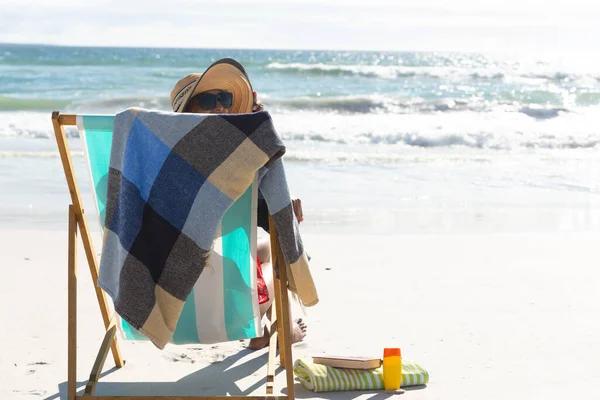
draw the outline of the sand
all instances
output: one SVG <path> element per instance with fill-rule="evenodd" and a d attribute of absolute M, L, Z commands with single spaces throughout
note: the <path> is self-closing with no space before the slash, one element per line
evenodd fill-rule
<path fill-rule="evenodd" d="M 326 353 L 379 356 L 385 346 L 401 347 L 405 359 L 415 360 L 431 372 L 429 386 L 397 396 L 406 399 L 541 399 L 596 398 L 600 389 L 600 275 L 598 247 L 600 232 L 587 233 L 455 235 L 303 235 L 322 302 L 304 317 L 309 325 L 306 341 L 293 347 L 294 358 Z M 3 348 L 0 354 L 0 399 L 66 399 L 67 324 L 66 232 L 0 230 L 2 277 L 0 285 Z M 169 346 L 162 352 L 150 345 L 120 341 L 126 367 L 116 370 L 109 355 L 96 395 L 209 395 L 264 394 L 266 351 L 250 352 L 242 341 L 216 345 Z M 85 259 L 80 250 L 78 332 L 79 386 L 82 391 L 104 332 Z M 384 392 L 311 393 L 296 382 L 297 398 L 350 399 L 389 398 Z M 285 374 L 279 371 L 277 389 L 282 391 Z"/>

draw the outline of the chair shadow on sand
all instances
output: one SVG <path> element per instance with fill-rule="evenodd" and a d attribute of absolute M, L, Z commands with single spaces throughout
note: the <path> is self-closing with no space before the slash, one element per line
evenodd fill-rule
<path fill-rule="evenodd" d="M 193 372 L 177 381 L 171 382 L 150 381 L 146 382 L 103 382 L 102 378 L 117 371 L 116 366 L 103 372 L 96 388 L 94 395 L 112 396 L 215 396 L 235 395 L 240 396 L 248 395 L 266 385 L 266 367 L 268 354 L 264 353 L 241 364 L 233 366 L 239 360 L 253 352 L 252 350 L 244 349 L 230 356 L 222 361 L 213 363 L 203 368 Z M 58 393 L 48 396 L 43 400 L 67 399 L 67 381 L 58 384 Z M 243 390 L 235 382 L 245 378 L 251 378 L 251 386 Z M 78 396 L 83 394 L 84 388 L 87 381 L 78 381 Z M 284 368 L 278 367 L 276 371 L 276 375 L 282 372 Z M 260 370 L 264 370 L 264 374 L 252 375 Z M 128 368 L 126 364 L 123 368 Z"/>
<path fill-rule="evenodd" d="M 234 366 L 239 360 L 251 354 L 253 350 L 245 349 L 228 357 L 222 361 L 211 364 L 186 376 L 175 382 L 103 382 L 102 378 L 119 370 L 115 367 L 103 372 L 96 388 L 95 395 L 114 396 L 248 396 L 266 385 L 266 366 L 268 353 L 264 353 L 245 362 Z M 294 386 L 297 399 L 319 398 L 324 399 L 348 399 L 349 393 L 353 397 L 372 394 L 368 399 L 377 400 L 382 400 L 391 398 L 397 395 L 379 390 L 344 392 L 336 392 L 314 393 L 304 388 L 297 380 Z M 67 399 L 67 381 L 58 384 L 58 393 L 48 396 L 44 400 Z M 251 385 L 243 391 L 235 382 L 245 378 L 250 378 Z M 82 396 L 86 381 L 78 381 L 79 388 L 77 395 Z M 409 387 L 404 389 L 408 391 L 425 389 L 427 385 Z M 287 391 L 284 385 L 276 385 L 274 389 L 282 388 L 281 393 L 285 395 Z M 278 367 L 275 372 L 276 376 L 285 371 L 282 367 Z M 252 375 L 264 369 L 264 374 Z M 261 390 L 258 394 L 263 394 Z M 123 368 L 127 368 L 126 364 Z"/>
<path fill-rule="evenodd" d="M 140 382 L 103 382 L 102 378 L 118 371 L 116 366 L 102 373 L 94 394 L 108 396 L 224 396 L 228 395 L 239 396 L 250 395 L 266 385 L 266 365 L 268 356 L 266 352 L 245 362 L 233 366 L 241 359 L 253 353 L 251 349 L 244 349 L 218 362 L 213 363 L 199 370 L 195 371 L 175 382 L 162 382 L 158 381 Z M 352 398 L 362 395 L 372 394 L 369 400 L 382 400 L 392 398 L 398 394 L 374 390 L 369 391 L 331 392 L 315 393 L 304 388 L 297 380 L 295 384 L 295 397 L 299 399 L 315 398 L 330 399 L 348 399 L 350 393 Z M 45 398 L 44 400 L 58 400 L 67 399 L 67 381 L 58 384 L 58 392 Z M 235 382 L 245 378 L 250 378 L 251 385 L 243 391 Z M 78 381 L 78 396 L 82 395 L 87 381 Z M 408 391 L 425 389 L 427 384 L 405 388 Z M 285 395 L 287 391 L 284 385 L 276 385 L 274 389 L 282 388 L 281 393 Z M 280 365 L 275 372 L 276 376 L 285 371 Z M 254 374 L 261 370 L 265 372 L 254 376 Z M 126 364 L 123 368 L 127 368 Z"/>

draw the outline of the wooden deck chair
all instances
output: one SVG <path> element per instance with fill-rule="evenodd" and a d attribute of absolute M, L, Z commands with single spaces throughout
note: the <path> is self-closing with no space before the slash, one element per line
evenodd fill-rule
<path fill-rule="evenodd" d="M 60 155 L 72 202 L 68 208 L 68 382 L 68 400 L 81 399 L 98 400 L 123 399 L 123 396 L 94 396 L 93 394 L 109 351 L 111 351 L 117 368 L 123 367 L 124 363 L 117 340 L 117 331 L 121 331 L 123 338 L 137 340 L 142 339 L 139 333 L 116 315 L 111 313 L 105 292 L 98 286 L 99 267 L 93 247 L 87 220 L 84 211 L 71 156 L 64 129 L 65 126 L 78 126 L 90 169 L 93 184 L 98 190 L 94 189 L 97 206 L 101 219 L 104 214 L 103 191 L 103 168 L 108 171 L 114 116 L 62 115 L 56 110 L 52 115 L 52 122 Z M 294 382 L 292 362 L 290 320 L 287 290 L 286 268 L 280 268 L 278 275 L 273 267 L 275 289 L 271 320 L 269 349 L 267 367 L 266 396 L 127 396 L 127 398 L 152 400 L 163 399 L 214 399 L 218 398 L 239 399 L 294 399 Z M 106 331 L 94 364 L 83 396 L 77 396 L 76 390 L 77 380 L 76 374 L 77 332 L 77 234 L 80 234 Z M 198 337 L 203 335 L 193 329 L 179 329 L 186 317 L 195 318 L 194 310 L 190 310 L 188 298 L 173 338 L 174 343 L 198 343 Z M 275 360 L 277 344 L 280 350 L 280 364 L 286 369 L 287 395 L 274 395 Z M 269 217 L 270 238 L 273 264 L 283 258 L 274 221 Z M 223 333 L 226 337 L 217 336 L 209 338 L 210 342 L 224 341 L 256 336 L 251 332 L 228 332 Z M 256 190 L 251 187 L 230 209 L 235 214 L 236 208 L 248 206 L 249 202 L 255 201 Z M 254 328 L 258 333 L 261 329 L 259 320 Z M 255 220 L 252 229 L 256 229 Z M 250 235 L 254 241 L 256 235 Z M 92 147 L 97 150 L 89 152 Z"/>

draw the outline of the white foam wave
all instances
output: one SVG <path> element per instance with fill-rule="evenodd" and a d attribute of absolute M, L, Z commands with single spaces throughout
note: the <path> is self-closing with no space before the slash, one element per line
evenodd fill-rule
<path fill-rule="evenodd" d="M 573 113 L 557 119 L 545 120 L 534 119 L 520 113 L 494 112 L 481 113 L 473 112 L 447 113 L 431 115 L 411 115 L 375 114 L 367 116 L 323 114 L 297 115 L 283 114 L 274 116 L 277 122 L 278 130 L 285 140 L 354 146 L 372 145 L 376 146 L 436 148 L 443 147 L 464 147 L 476 149 L 485 149 L 506 150 L 524 148 L 568 149 L 600 147 L 600 117 L 594 113 L 582 114 Z"/>
<path fill-rule="evenodd" d="M 597 81 L 600 77 L 589 74 L 549 70 L 541 71 L 534 71 L 524 68 L 512 68 L 508 66 L 470 67 L 446 66 L 415 66 L 393 65 L 368 65 L 356 64 L 352 65 L 315 63 L 288 63 L 274 62 L 267 65 L 266 69 L 286 73 L 308 75 L 328 75 L 337 76 L 342 75 L 357 76 L 387 79 L 394 79 L 414 77 L 428 77 L 443 80 L 481 80 L 538 81 L 558 82 Z"/>
<path fill-rule="evenodd" d="M 294 63 L 283 63 L 275 62 L 267 65 L 267 69 L 276 70 L 284 72 L 309 74 L 320 75 L 352 75 L 368 77 L 374 77 L 388 79 L 393 79 L 402 76 L 410 77 L 416 75 L 417 71 L 413 69 L 396 66 L 360 65 L 336 65 L 320 63 L 316 64 Z"/>
<path fill-rule="evenodd" d="M 389 79 L 406 78 L 418 76 L 426 76 L 441 79 L 452 77 L 457 77 L 477 79 L 502 79 L 504 75 L 503 71 L 480 69 L 467 69 L 454 67 L 432 66 L 412 66 L 390 65 L 353 65 L 331 64 L 318 63 L 314 64 L 298 63 L 283 63 L 275 62 L 267 65 L 267 69 L 283 72 L 313 75 L 345 75 Z"/>
<path fill-rule="evenodd" d="M 278 131 L 284 140 L 327 148 L 328 144 L 351 146 L 372 146 L 396 148 L 409 147 L 429 148 L 458 147 L 495 150 L 527 148 L 564 149 L 600 148 L 600 115 L 592 110 L 565 113 L 554 109 L 535 110 L 542 116 L 533 119 L 521 111 L 508 112 L 500 109 L 486 112 L 469 111 L 422 114 L 389 114 L 385 113 L 355 114 L 344 114 L 316 111 L 290 112 L 271 111 Z M 0 113 L 0 137 L 33 138 L 53 138 L 53 131 L 49 113 L 23 113 Z M 48 152 L 33 153 L 26 147 L 16 152 L 0 153 L 0 157 L 54 157 L 56 153 Z M 75 127 L 66 131 L 69 136 L 75 137 L 77 133 Z M 557 111 L 561 116 L 557 118 L 551 118 Z M 51 150 L 45 147 L 44 151 Z"/>
<path fill-rule="evenodd" d="M 264 102 L 269 109 L 276 108 L 294 110 L 328 111 L 342 113 L 360 113 L 364 114 L 376 112 L 401 114 L 455 111 L 485 111 L 498 104 L 477 98 L 469 99 L 458 99 L 448 98 L 432 100 L 425 100 L 421 98 L 402 99 L 381 95 L 352 95 L 350 96 L 315 97 L 302 97 L 287 99 L 268 98 Z"/>
<path fill-rule="evenodd" d="M 0 115 L 0 137 L 42 138 L 50 138 L 54 136 L 50 112 L 2 112 Z M 77 129 L 73 127 L 66 127 L 65 130 L 67 137 L 78 137 Z"/>
<path fill-rule="evenodd" d="M 473 97 L 468 99 L 454 98 L 446 98 L 427 100 L 420 98 L 402 99 L 381 95 L 353 95 L 349 96 L 321 97 L 301 97 L 289 99 L 267 98 L 264 103 L 268 110 L 316 111 L 349 114 L 389 113 L 394 114 L 427 114 L 431 113 L 465 111 L 484 112 L 499 110 L 507 112 L 519 112 L 536 119 L 547 119 L 557 117 L 562 114 L 570 111 L 563 107 L 559 107 L 532 105 L 521 106 L 513 101 L 491 101 L 478 97 Z"/>

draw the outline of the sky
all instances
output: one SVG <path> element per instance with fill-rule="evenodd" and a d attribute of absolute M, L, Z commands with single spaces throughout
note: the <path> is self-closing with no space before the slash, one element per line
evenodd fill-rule
<path fill-rule="evenodd" d="M 550 53 L 554 51 L 598 52 L 600 33 L 600 6 L 594 6 L 593 0 L 369 0 L 252 0 L 215 0 L 211 2 L 203 0 L 0 0 L 0 43 L 36 43 L 66 45 L 210 48 L 322 49 L 523 52 L 533 51 Z"/>

